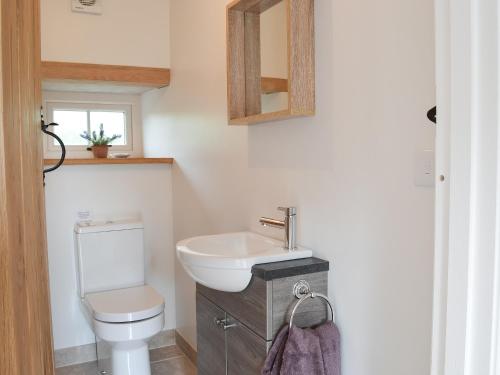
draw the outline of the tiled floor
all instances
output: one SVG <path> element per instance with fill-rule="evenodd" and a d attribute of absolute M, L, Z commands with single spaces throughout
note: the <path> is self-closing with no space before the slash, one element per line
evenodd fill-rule
<path fill-rule="evenodd" d="M 196 375 L 196 368 L 176 345 L 155 349 L 153 349 L 150 353 L 152 375 Z M 94 375 L 98 374 L 97 362 L 90 362 L 88 363 L 65 367 L 56 369 L 56 375 Z"/>

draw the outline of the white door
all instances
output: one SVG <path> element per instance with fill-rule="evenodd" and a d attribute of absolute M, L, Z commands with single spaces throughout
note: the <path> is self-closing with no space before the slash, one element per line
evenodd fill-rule
<path fill-rule="evenodd" d="M 500 375 L 499 353 L 500 293 L 500 167 L 499 144 L 500 137 L 499 116 L 499 0 L 436 0 L 438 121 L 437 128 L 437 175 L 438 181 L 436 195 L 436 252 L 432 375 Z"/>

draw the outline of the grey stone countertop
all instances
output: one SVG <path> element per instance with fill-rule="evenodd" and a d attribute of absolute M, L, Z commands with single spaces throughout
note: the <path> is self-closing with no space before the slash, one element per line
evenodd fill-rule
<path fill-rule="evenodd" d="M 252 269 L 252 274 L 256 277 L 258 277 L 266 281 L 305 274 L 329 271 L 329 262 L 315 257 L 309 257 L 311 258 L 298 259 L 294 260 L 270 263 L 260 264 L 254 265 Z"/>

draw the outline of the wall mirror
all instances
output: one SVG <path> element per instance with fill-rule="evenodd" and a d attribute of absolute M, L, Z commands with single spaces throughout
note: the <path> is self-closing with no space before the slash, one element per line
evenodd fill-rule
<path fill-rule="evenodd" d="M 229 124 L 234 125 L 245 125 L 289 118 L 296 116 L 309 116 L 315 114 L 314 23 L 314 0 L 237 0 L 229 4 L 227 8 L 228 107 Z"/>

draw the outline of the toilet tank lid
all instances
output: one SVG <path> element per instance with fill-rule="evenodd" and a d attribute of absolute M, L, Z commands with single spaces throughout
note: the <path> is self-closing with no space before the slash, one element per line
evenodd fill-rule
<path fill-rule="evenodd" d="M 118 220 L 96 221 L 88 221 L 80 222 L 76 223 L 74 229 L 77 234 L 98 233 L 103 232 L 120 231 L 124 230 L 143 229 L 143 223 L 136 219 L 126 219 L 124 220 Z"/>

